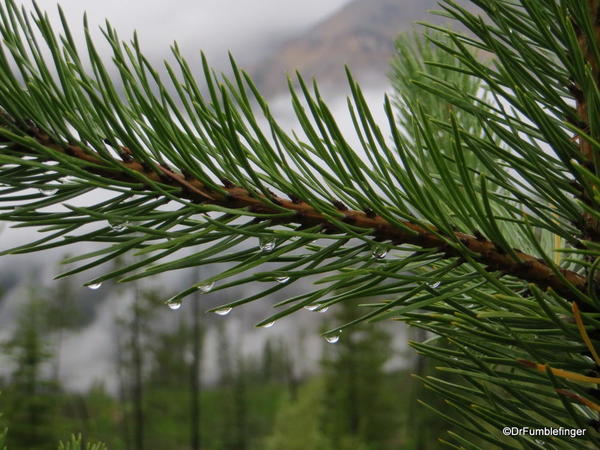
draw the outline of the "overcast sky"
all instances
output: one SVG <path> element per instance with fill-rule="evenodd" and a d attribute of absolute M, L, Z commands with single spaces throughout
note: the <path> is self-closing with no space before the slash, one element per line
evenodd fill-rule
<path fill-rule="evenodd" d="M 59 0 L 70 23 L 75 36 L 81 35 L 83 13 L 87 12 L 90 23 L 96 29 L 107 18 L 118 31 L 121 39 L 128 40 L 137 29 L 145 53 L 155 56 L 166 55 L 172 42 L 176 39 L 185 55 L 195 54 L 201 49 L 205 51 L 213 64 L 220 65 L 226 60 L 229 49 L 241 64 L 249 64 L 259 59 L 284 40 L 311 26 L 349 2 L 348 0 L 149 0 Z M 38 0 L 39 6 L 56 17 L 56 0 Z M 29 0 L 16 0 L 28 7 L 32 4 Z"/>

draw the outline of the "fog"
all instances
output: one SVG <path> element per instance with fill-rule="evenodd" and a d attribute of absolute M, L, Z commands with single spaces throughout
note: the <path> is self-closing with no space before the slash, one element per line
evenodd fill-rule
<path fill-rule="evenodd" d="M 220 69 L 226 65 L 228 51 L 232 52 L 242 65 L 255 63 L 268 54 L 283 41 L 305 30 L 349 2 L 349 0 L 305 0 L 301 2 L 286 0 L 264 0 L 260 1 L 242 0 L 130 0 L 126 1 L 118 0 L 59 0 L 75 37 L 78 41 L 83 37 L 82 22 L 83 14 L 87 13 L 90 29 L 100 36 L 97 29 L 107 19 L 118 31 L 121 38 L 128 41 L 136 30 L 145 53 L 151 61 L 158 62 L 169 53 L 169 47 L 174 41 L 178 42 L 185 56 L 197 56 L 200 50 L 205 51 L 214 66 Z M 55 0 L 41 0 L 37 3 L 50 14 L 58 28 L 60 23 L 58 17 Z M 20 1 L 26 8 L 30 8 L 31 1 Z"/>

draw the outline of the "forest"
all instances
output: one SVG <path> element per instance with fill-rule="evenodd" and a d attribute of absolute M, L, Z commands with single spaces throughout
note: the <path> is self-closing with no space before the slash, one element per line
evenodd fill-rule
<path fill-rule="evenodd" d="M 174 315 L 155 292 L 137 289 L 129 310 L 115 320 L 113 371 L 118 374 L 117 392 L 108 392 L 101 379 L 85 392 L 69 392 L 61 384 L 61 335 L 80 329 L 85 314 L 72 283 L 67 279 L 50 292 L 38 290 L 33 283 L 21 303 L 17 326 L 11 338 L 2 343 L 2 352 L 10 357 L 11 373 L 3 377 L 0 385 L 1 425 L 7 427 L 6 444 L 9 449 L 56 449 L 59 441 L 66 441 L 73 432 L 83 435 L 82 444 L 100 442 L 110 449 L 229 449 L 234 450 L 357 449 L 438 448 L 436 434 L 447 428 L 439 418 L 425 410 L 415 414 L 417 398 L 440 402 L 425 392 L 411 374 L 424 376 L 429 369 L 420 357 L 414 367 L 403 370 L 386 370 L 385 366 L 394 351 L 390 345 L 390 331 L 371 326 L 357 326 L 347 331 L 342 339 L 333 343 L 323 340 L 324 351 L 317 370 L 312 373 L 299 374 L 285 342 L 279 339 L 267 340 L 259 357 L 250 358 L 239 355 L 220 322 L 219 333 L 218 378 L 209 384 L 203 381 L 202 352 L 206 315 L 195 302 L 178 309 L 178 325 L 169 331 L 155 332 L 166 315 Z M 355 305 L 349 303 L 325 321 L 347 321 L 356 318 Z M 119 289 L 113 285 L 102 289 Z"/>

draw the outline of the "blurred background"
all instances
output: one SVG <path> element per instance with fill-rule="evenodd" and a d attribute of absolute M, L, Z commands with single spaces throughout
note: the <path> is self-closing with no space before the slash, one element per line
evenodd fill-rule
<path fill-rule="evenodd" d="M 326 311 L 301 311 L 265 329 L 254 325 L 271 314 L 274 303 L 310 289 L 310 279 L 291 284 L 283 293 L 221 315 L 205 311 L 266 288 L 260 284 L 187 299 L 179 310 L 170 310 L 164 302 L 173 293 L 210 275 L 209 269 L 179 272 L 133 284 L 82 287 L 85 282 L 102 272 L 88 272 L 56 281 L 53 277 L 72 268 L 60 263 L 66 257 L 94 250 L 92 244 L 28 255 L 9 255 L 0 257 L 0 427 L 8 426 L 8 449 L 50 449 L 74 432 L 82 433 L 84 440 L 104 441 L 110 449 L 291 450 L 295 449 L 338 450 L 433 449 L 447 425 L 417 402 L 417 398 L 436 404 L 435 396 L 421 390 L 411 373 L 427 374 L 430 368 L 407 347 L 407 340 L 425 338 L 399 322 L 360 326 L 344 331 L 339 342 L 329 343 L 319 333 L 356 317 L 353 305 L 335 306 Z M 81 22 L 85 11 L 100 46 L 109 55 L 98 28 L 107 18 L 125 41 L 137 31 L 144 52 L 157 68 L 170 53 L 169 47 L 174 40 L 200 76 L 200 49 L 217 71 L 228 72 L 228 51 L 249 72 L 286 130 L 296 129 L 285 78 L 298 69 L 307 80 L 315 77 L 343 131 L 352 136 L 351 119 L 346 109 L 347 84 L 343 65 L 348 65 L 363 87 L 376 119 L 384 123 L 383 94 L 391 91 L 388 78 L 395 37 L 414 28 L 414 21 L 443 22 L 426 11 L 437 6 L 433 0 L 262 0 L 179 0 L 173 3 L 161 0 L 60 0 L 76 39 L 83 39 Z M 40 238 L 39 231 L 0 224 L 0 251 Z M 55 1 L 38 0 L 39 5 L 59 24 Z M 115 260 L 101 268 L 106 271 L 125 262 Z"/>

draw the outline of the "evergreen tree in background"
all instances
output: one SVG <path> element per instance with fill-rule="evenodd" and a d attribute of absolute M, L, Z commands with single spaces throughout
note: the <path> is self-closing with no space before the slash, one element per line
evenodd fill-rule
<path fill-rule="evenodd" d="M 314 380 L 301 388 L 297 401 L 286 402 L 278 411 L 275 420 L 272 434 L 266 439 L 265 450 L 303 450 L 307 448 L 318 450 L 328 450 L 332 448 L 330 440 L 323 432 L 321 420 L 324 412 L 322 403 L 324 390 L 321 380 Z"/>
<path fill-rule="evenodd" d="M 6 443 L 6 438 L 7 430 L 6 428 L 2 428 L 0 432 L 0 450 L 7 450 Z M 4 419 L 2 415 L 0 415 L 0 422 L 4 427 Z"/>
<path fill-rule="evenodd" d="M 60 379 L 63 341 L 66 333 L 82 326 L 83 319 L 84 317 L 81 304 L 74 291 L 74 287 L 70 279 L 64 279 L 57 283 L 56 287 L 50 292 L 46 300 L 46 319 L 48 330 L 53 336 L 53 375 L 54 381 L 58 384 Z"/>
<path fill-rule="evenodd" d="M 600 383 L 598 345 L 600 233 L 599 211 L 600 7 L 599 0 L 473 0 L 477 14 L 449 0 L 439 2 L 447 17 L 458 21 L 470 34 L 440 28 L 419 45 L 401 41 L 394 68 L 395 97 L 384 99 L 385 123 L 376 123 L 358 84 L 349 76 L 349 108 L 358 145 L 344 135 L 318 89 L 298 78 L 299 87 L 290 92 L 301 133 L 288 133 L 278 123 L 248 76 L 232 62 L 232 79 L 216 76 L 204 57 L 200 82 L 175 45 L 163 77 L 145 58 L 138 38 L 123 43 L 108 23 L 102 30 L 114 54 L 103 62 L 85 21 L 85 49 L 75 43 L 62 14 L 62 32 L 56 31 L 39 8 L 29 15 L 7 0 L 0 7 L 0 137 L 1 219 L 44 230 L 42 237 L 5 253 L 24 253 L 84 242 L 100 243 L 101 247 L 67 260 L 77 265 L 62 276 L 97 267 L 124 253 L 135 252 L 139 259 L 89 280 L 92 285 L 110 279 L 129 281 L 201 265 L 215 265 L 214 275 L 173 293 L 166 302 L 175 310 L 187 296 L 258 282 L 265 288 L 214 309 L 224 315 L 232 308 L 260 299 L 303 280 L 318 278 L 314 286 L 278 304 L 276 312 L 257 325 L 266 325 L 305 307 L 322 309 L 361 299 L 360 316 L 337 324 L 324 333 L 328 341 L 344 340 L 349 328 L 361 321 L 395 319 L 432 332 L 433 340 L 412 343 L 419 353 L 438 360 L 439 375 L 422 377 L 425 385 L 445 400 L 446 407 L 437 411 L 457 428 L 442 439 L 454 448 L 575 448 L 597 448 L 600 404 L 595 386 Z M 502 436 L 504 426 L 587 428 L 584 436 Z M 103 198 L 82 208 L 71 201 L 94 189 L 104 190 Z M 356 417 L 350 421 L 350 431 L 361 427 Z"/>
<path fill-rule="evenodd" d="M 191 330 L 190 337 L 191 343 L 190 347 L 191 359 L 189 370 L 189 377 L 190 381 L 189 386 L 190 390 L 189 394 L 190 402 L 190 446 L 191 450 L 200 450 L 202 441 L 201 428 L 202 409 L 201 404 L 202 380 L 201 380 L 204 331 L 200 317 L 200 307 L 198 298 L 192 303 L 191 322 L 190 326 Z"/>
<path fill-rule="evenodd" d="M 60 411 L 56 387 L 46 374 L 46 366 L 52 355 L 46 340 L 47 329 L 44 325 L 45 302 L 39 297 L 39 293 L 32 290 L 29 295 L 29 299 L 22 303 L 19 313 L 17 327 L 11 339 L 4 344 L 4 349 L 13 359 L 15 366 L 10 378 L 10 389 L 6 390 L 0 398 L 1 408 L 8 422 L 7 446 L 12 449 L 25 449 L 29 448 L 50 449 L 55 448 L 59 431 L 54 427 L 53 419 Z"/>
<path fill-rule="evenodd" d="M 380 327 L 366 326 L 362 324 L 345 330 L 336 347 L 326 349 L 323 363 L 325 383 L 323 399 L 326 408 L 321 420 L 321 427 L 332 443 L 332 448 L 343 450 L 357 449 L 369 443 L 368 449 L 381 449 L 399 427 L 399 417 L 389 414 L 404 393 L 398 393 L 396 398 L 391 394 L 395 392 L 394 387 L 387 387 L 388 380 L 384 372 L 384 366 L 392 356 L 389 334 Z M 357 317 L 356 305 L 349 302 L 341 305 L 334 318 L 343 323 L 350 322 Z"/>
<path fill-rule="evenodd" d="M 125 398 L 131 407 L 131 414 L 127 421 L 131 426 L 131 434 L 126 441 L 131 440 L 133 450 L 142 450 L 146 448 L 147 434 L 146 418 L 147 414 L 147 402 L 145 398 L 147 393 L 146 374 L 151 356 L 155 356 L 156 360 L 155 367 L 164 361 L 159 360 L 165 355 L 158 348 L 153 353 L 145 351 L 149 346 L 148 341 L 153 339 L 157 340 L 161 338 L 160 333 L 153 333 L 153 321 L 157 313 L 158 293 L 135 286 L 134 290 L 128 294 L 133 295 L 133 300 L 126 316 L 120 319 L 119 324 L 122 328 L 124 345 L 120 348 L 120 364 L 123 364 L 124 379 L 126 392 Z M 157 370 L 150 377 L 151 384 L 155 380 L 168 386 L 173 384 L 169 376 Z M 177 359 L 177 354 L 169 354 L 170 363 Z"/>

